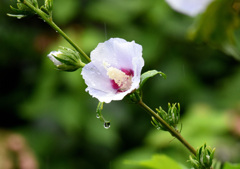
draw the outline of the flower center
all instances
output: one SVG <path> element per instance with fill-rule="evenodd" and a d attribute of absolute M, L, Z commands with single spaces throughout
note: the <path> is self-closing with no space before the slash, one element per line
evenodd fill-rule
<path fill-rule="evenodd" d="M 112 83 L 112 86 L 115 90 L 116 88 L 118 92 L 123 92 L 131 88 L 132 82 L 133 71 L 132 70 L 128 71 L 124 69 L 123 70 L 119 70 L 119 69 L 113 67 L 109 67 L 108 69 L 107 67 L 107 74 L 109 78 L 110 78 Z"/>

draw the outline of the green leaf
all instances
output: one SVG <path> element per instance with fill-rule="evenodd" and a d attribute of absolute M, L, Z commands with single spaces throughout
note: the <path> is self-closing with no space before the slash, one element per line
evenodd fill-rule
<path fill-rule="evenodd" d="M 233 164 L 226 162 L 224 165 L 223 169 L 240 169 L 240 164 Z"/>
<path fill-rule="evenodd" d="M 127 164 L 133 165 L 141 167 L 145 167 L 149 169 L 180 169 L 184 168 L 177 163 L 177 162 L 165 155 L 161 155 L 157 154 L 152 156 L 152 159 L 144 161 L 137 161 L 139 162 L 133 161 L 126 161 Z"/>
<path fill-rule="evenodd" d="M 151 70 L 149 71 L 148 71 L 142 74 L 140 80 L 140 89 L 141 89 L 146 81 L 150 78 L 159 74 L 161 76 L 166 79 L 166 75 L 163 73 L 159 71 L 155 70 Z"/>

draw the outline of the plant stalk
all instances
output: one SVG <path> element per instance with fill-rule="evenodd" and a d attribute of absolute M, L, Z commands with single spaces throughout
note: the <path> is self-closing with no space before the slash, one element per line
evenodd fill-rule
<path fill-rule="evenodd" d="M 52 17 L 50 17 L 42 11 L 39 9 L 35 7 L 30 3 L 26 0 L 23 0 L 23 3 L 32 10 L 44 20 L 44 22 L 48 23 L 54 30 L 58 33 L 68 42 L 85 58 L 89 63 L 91 61 L 87 54 L 67 36 L 57 25 L 53 22 Z"/>
<path fill-rule="evenodd" d="M 164 126 L 172 136 L 178 139 L 190 152 L 196 156 L 196 151 L 182 136 L 182 135 L 173 128 L 167 123 L 157 114 L 141 100 L 138 103 L 140 106 L 152 116 Z"/>

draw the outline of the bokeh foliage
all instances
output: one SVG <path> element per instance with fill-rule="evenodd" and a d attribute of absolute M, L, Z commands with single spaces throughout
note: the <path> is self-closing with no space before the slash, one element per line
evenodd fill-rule
<path fill-rule="evenodd" d="M 103 113 L 106 119 L 111 120 L 111 129 L 105 130 L 101 122 L 97 120 L 95 111 L 98 102 L 85 92 L 86 87 L 80 75 L 80 71 L 69 73 L 57 71 L 46 56 L 51 50 L 57 50 L 59 46 L 71 47 L 47 25 L 35 16 L 20 20 L 7 17 L 6 13 L 11 13 L 9 6 L 15 1 L 0 0 L 0 45 L 1 55 L 0 59 L 1 77 L 1 102 L 0 106 L 2 114 L 0 121 L 1 128 L 8 131 L 18 132 L 25 137 L 36 156 L 41 168 L 72 169 L 78 168 L 99 169 L 109 169 L 134 168 L 123 162 L 127 160 L 131 161 L 148 160 L 156 153 L 165 154 L 187 167 L 188 151 L 167 133 L 156 130 L 150 123 L 150 117 L 127 99 L 123 101 L 104 105 Z M 239 130 L 240 108 L 240 72 L 239 61 L 208 44 L 192 41 L 187 38 L 189 29 L 197 20 L 173 11 L 164 1 L 154 0 L 120 0 L 93 0 L 89 1 L 69 0 L 54 0 L 53 18 L 60 27 L 88 54 L 100 43 L 112 37 L 120 37 L 130 41 L 134 40 L 143 46 L 143 56 L 145 60 L 145 65 L 143 72 L 152 69 L 160 70 L 167 75 L 167 79 L 155 78 L 149 80 L 143 89 L 145 101 L 153 108 L 161 106 L 167 110 L 167 102 L 177 102 L 181 103 L 182 129 L 183 136 L 196 147 L 206 142 L 211 146 L 216 148 L 216 157 L 221 161 L 239 162 L 240 156 L 240 134 Z"/>

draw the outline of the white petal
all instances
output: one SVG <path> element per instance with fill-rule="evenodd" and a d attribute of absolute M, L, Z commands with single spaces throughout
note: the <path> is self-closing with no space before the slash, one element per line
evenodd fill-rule
<path fill-rule="evenodd" d="M 51 51 L 53 52 L 49 52 L 51 53 L 47 55 L 52 62 L 57 66 L 63 64 L 55 58 L 58 54 L 62 54 L 62 52 L 58 51 Z M 54 58 L 54 56 L 55 56 L 55 57 Z"/>
<path fill-rule="evenodd" d="M 135 41 L 129 42 L 126 41 L 126 40 L 118 38 L 111 38 L 111 39 L 103 43 L 100 43 L 97 47 L 97 48 L 92 51 L 91 54 L 91 58 L 94 63 L 97 62 L 96 64 L 98 64 L 104 62 L 108 63 L 109 64 L 114 67 L 119 68 L 131 68 L 133 67 L 132 62 L 132 58 L 140 55 L 141 57 L 142 55 L 142 47 L 134 42 Z"/>
<path fill-rule="evenodd" d="M 90 63 L 84 66 L 81 73 L 86 84 L 87 84 L 88 88 L 93 88 L 97 90 L 102 90 L 100 91 L 111 93 L 115 93 L 115 91 L 112 87 L 110 80 L 106 74 L 106 70 L 102 71 L 99 71 L 98 67 L 96 67 L 91 61 Z"/>
<path fill-rule="evenodd" d="M 166 1 L 172 8 L 181 13 L 191 16 L 195 16 L 203 12 L 207 7 L 213 0 L 166 0 Z"/>
<path fill-rule="evenodd" d="M 119 93 L 103 92 L 105 91 L 97 90 L 98 89 L 88 87 L 86 90 L 87 91 L 88 91 L 91 96 L 96 98 L 101 102 L 109 103 L 113 100 L 121 100 L 128 94 L 133 90 L 129 90 L 125 92 Z"/>

